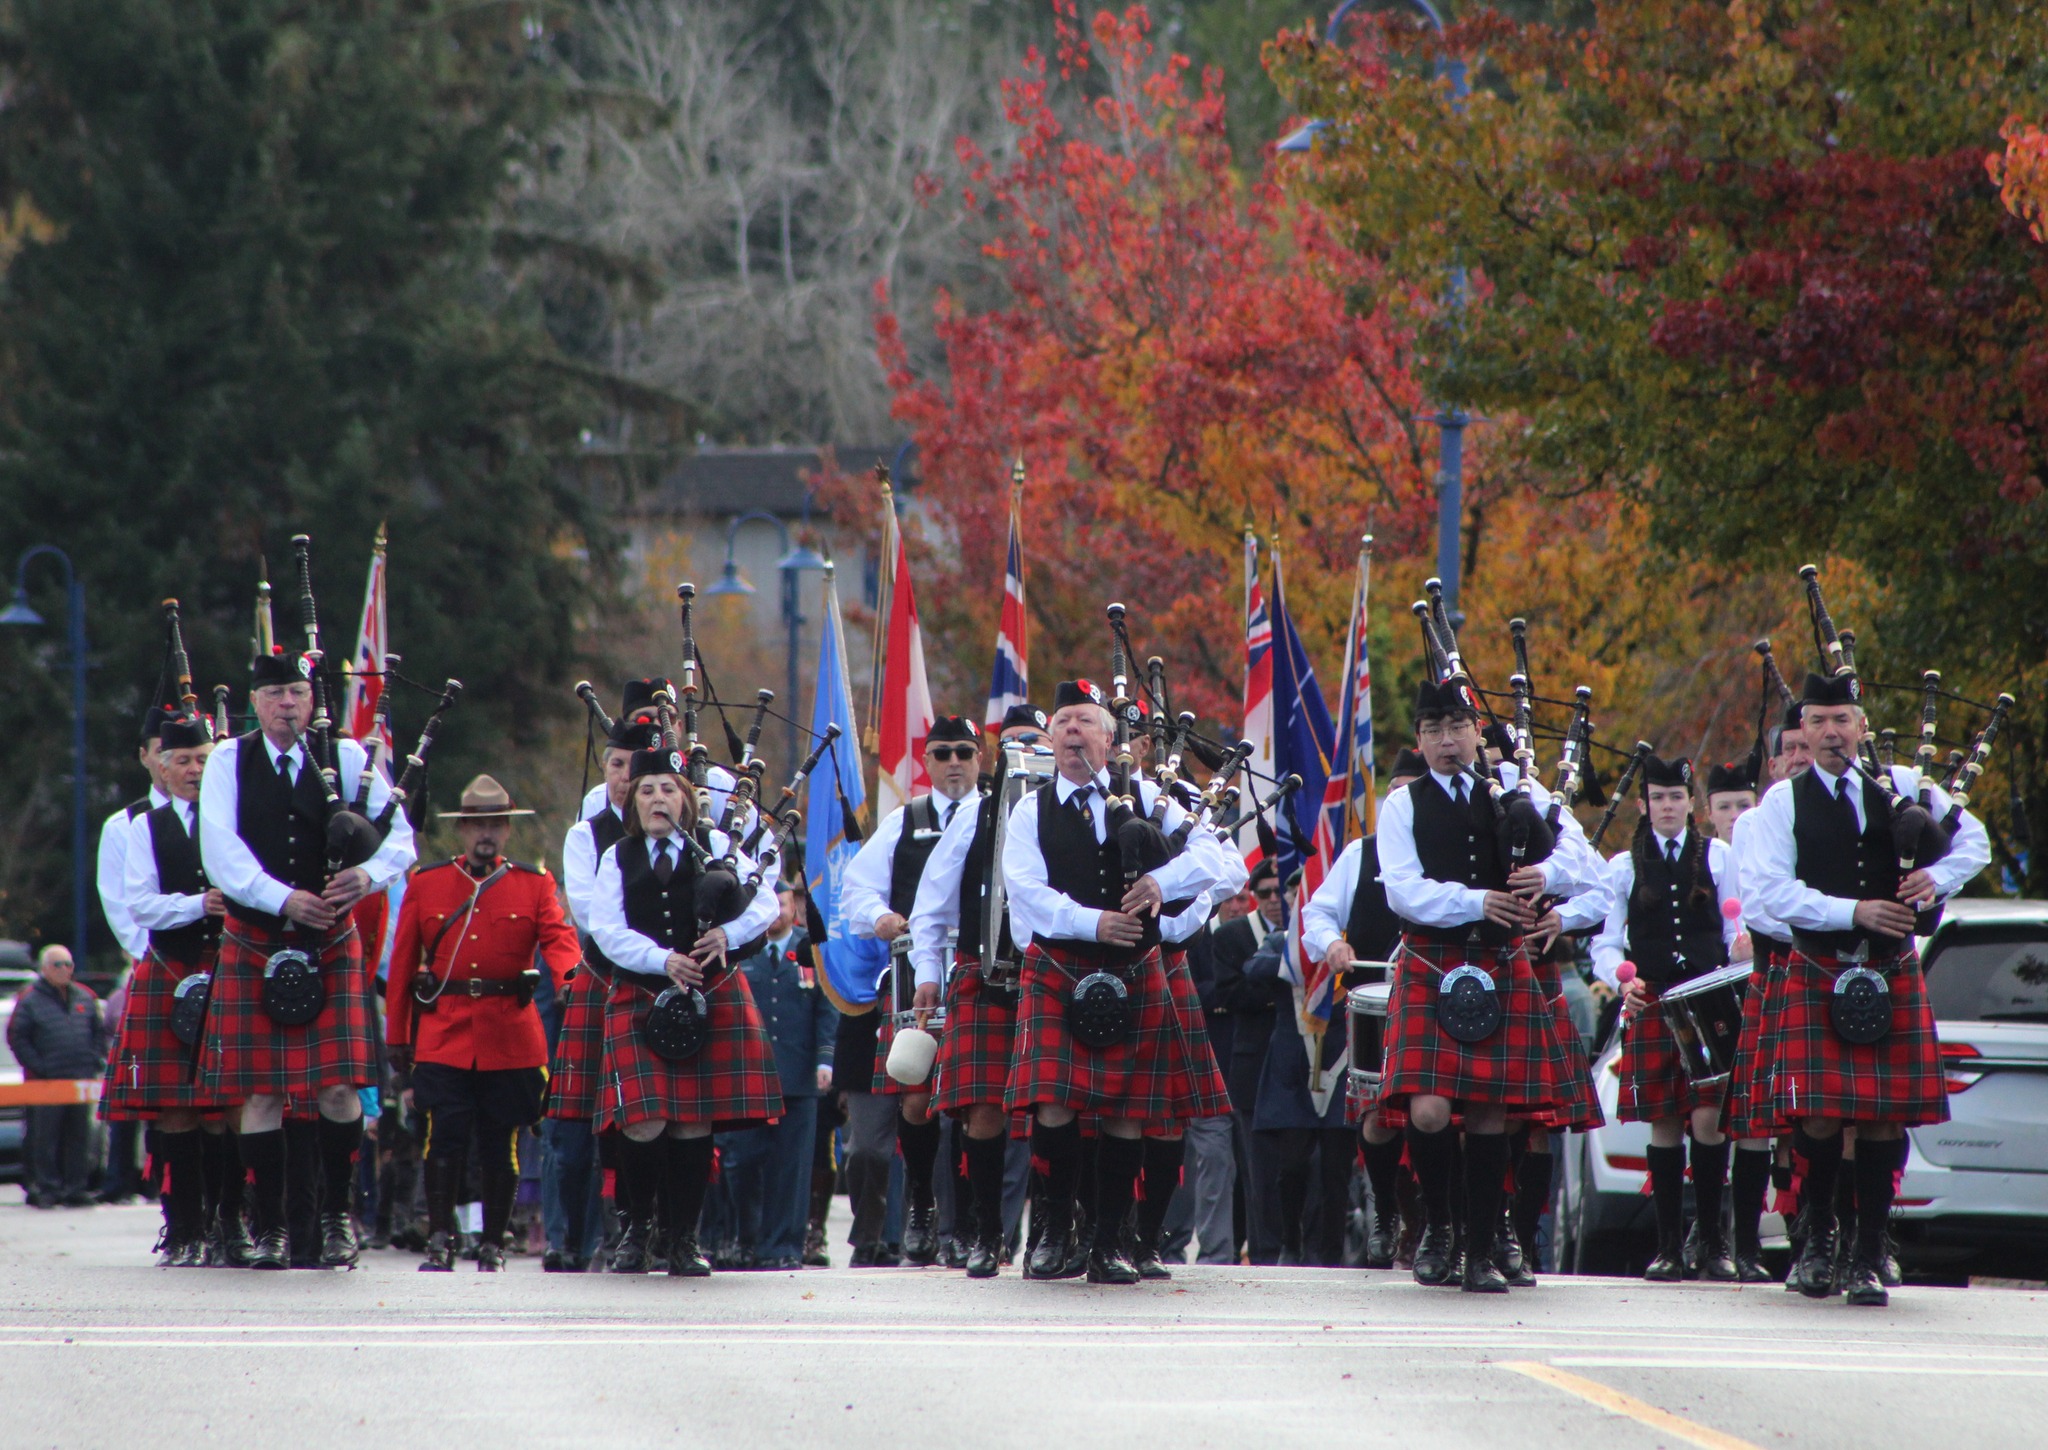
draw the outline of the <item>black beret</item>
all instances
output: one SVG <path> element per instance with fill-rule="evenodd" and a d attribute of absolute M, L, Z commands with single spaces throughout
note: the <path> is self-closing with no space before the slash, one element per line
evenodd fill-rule
<path fill-rule="evenodd" d="M 1738 762 L 1725 762 L 1711 766 L 1707 780 L 1707 791 L 1710 796 L 1716 793 L 1750 791 L 1755 791 L 1755 778 L 1752 761 L 1746 759 Z"/>
<path fill-rule="evenodd" d="M 256 657 L 251 664 L 251 690 L 270 686 L 289 685 L 310 680 L 313 668 L 311 660 L 301 653 L 279 651 Z"/>
<path fill-rule="evenodd" d="M 1084 679 L 1060 682 L 1056 688 L 1053 708 L 1055 712 L 1071 706 L 1090 703 L 1106 707 L 1107 701 L 1099 687 Z"/>
<path fill-rule="evenodd" d="M 1388 771 L 1389 777 L 1418 777 L 1429 772 L 1429 768 L 1425 759 L 1420 752 L 1411 747 L 1404 746 L 1397 753 Z"/>
<path fill-rule="evenodd" d="M 659 725 L 649 722 L 632 722 L 622 718 L 614 721 L 614 726 L 606 741 L 606 748 L 638 752 L 654 750 L 659 746 L 661 732 Z"/>
<path fill-rule="evenodd" d="M 1275 878 L 1277 874 L 1277 864 L 1273 856 L 1267 854 L 1250 871 L 1247 886 L 1255 888 L 1263 881 Z"/>
<path fill-rule="evenodd" d="M 164 751 L 198 748 L 213 743 L 211 723 L 205 716 L 182 711 L 165 715 L 161 726 L 160 749 Z"/>
<path fill-rule="evenodd" d="M 175 712 L 159 705 L 151 705 L 142 719 L 138 744 L 144 744 L 159 737 L 164 721 Z"/>
<path fill-rule="evenodd" d="M 1505 724 L 1496 722 L 1484 727 L 1481 732 L 1482 740 L 1491 751 L 1505 759 L 1512 759 L 1515 749 L 1513 737 Z"/>
<path fill-rule="evenodd" d="M 935 718 L 926 737 L 928 743 L 939 743 L 956 742 L 979 743 L 979 732 L 977 727 L 964 717 L 942 715 Z"/>
<path fill-rule="evenodd" d="M 1825 676 L 1809 671 L 1801 693 L 1800 704 L 1826 706 L 1860 705 L 1861 691 L 1860 683 L 1853 672 L 1845 671 L 1831 676 Z"/>
<path fill-rule="evenodd" d="M 1044 712 L 1026 702 L 1009 706 L 999 728 L 1004 731 L 1016 728 L 1036 729 L 1042 731 L 1048 728 L 1048 721 Z"/>
<path fill-rule="evenodd" d="M 1414 714 L 1417 722 L 1432 718 L 1468 716 L 1476 719 L 1480 713 L 1476 699 L 1465 685 L 1456 680 L 1435 683 L 1426 678 L 1418 686 Z"/>
<path fill-rule="evenodd" d="M 1788 731 L 1803 731 L 1802 705 L 1796 700 L 1786 706 L 1783 718 L 1781 722 L 1781 729 Z"/>
<path fill-rule="evenodd" d="M 681 776 L 685 775 L 685 760 L 680 751 L 655 748 L 635 751 L 631 761 L 629 779 L 635 782 L 644 776 L 663 774 Z"/>
<path fill-rule="evenodd" d="M 1668 760 L 1651 755 L 1646 757 L 1640 775 L 1640 787 L 1646 791 L 1650 786 L 1690 788 L 1693 778 L 1692 764 L 1688 758 L 1681 757 Z"/>
<path fill-rule="evenodd" d="M 653 711 L 655 697 L 658 692 L 673 692 L 669 681 L 661 678 L 628 680 L 623 687 L 619 719 L 627 719 L 640 710 Z"/>

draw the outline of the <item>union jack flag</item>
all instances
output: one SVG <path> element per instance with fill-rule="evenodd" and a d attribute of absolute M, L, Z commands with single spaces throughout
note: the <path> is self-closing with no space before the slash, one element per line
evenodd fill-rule
<path fill-rule="evenodd" d="M 1244 537 L 1244 572 L 1246 607 L 1246 648 L 1247 668 L 1244 698 L 1244 725 L 1241 738 L 1255 744 L 1239 786 L 1243 816 L 1238 831 L 1238 846 L 1248 867 L 1257 867 L 1264 854 L 1256 826 L 1257 778 L 1271 778 L 1274 772 L 1272 626 L 1259 582 L 1257 538 L 1248 528 Z"/>
<path fill-rule="evenodd" d="M 1028 702 L 1028 631 L 1024 577 L 1021 554 L 1021 526 L 1019 498 L 1013 491 L 1004 584 L 992 676 L 985 713 L 985 727 L 992 733 L 998 731 L 1009 707 Z"/>

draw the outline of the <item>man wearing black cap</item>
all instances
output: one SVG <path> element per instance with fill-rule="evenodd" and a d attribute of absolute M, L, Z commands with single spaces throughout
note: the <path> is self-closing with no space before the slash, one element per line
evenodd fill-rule
<path fill-rule="evenodd" d="M 256 658 L 250 693 L 258 729 L 216 746 L 200 787 L 200 837 L 205 875 L 227 898 L 227 915 L 208 1019 L 208 1062 L 223 1097 L 241 1101 L 241 1148 L 252 1178 L 251 1204 L 257 1241 L 253 1268 L 286 1268 L 284 1098 L 317 1104 L 322 1179 L 320 1262 L 331 1267 L 354 1266 L 359 1250 L 348 1212 L 354 1165 L 364 1132 L 358 1087 L 376 1082 L 375 1013 L 363 967 L 363 947 L 348 912 L 364 895 L 389 883 L 414 861 L 413 830 L 403 811 L 394 813 L 388 833 L 367 861 L 327 876 L 327 821 L 335 806 L 305 739 L 312 715 L 311 657 L 281 652 Z M 281 975 L 317 983 L 319 1006 L 309 1021 L 266 990 L 267 980 Z M 338 798 L 353 799 L 367 757 L 358 742 L 335 741 Z M 390 799 L 390 785 L 373 773 L 367 800 L 374 819 Z"/>
<path fill-rule="evenodd" d="M 1758 825 L 1744 890 L 1794 933 L 1785 977 L 1766 1010 L 1777 1026 L 1777 1044 L 1768 1087 L 1769 1108 L 1797 1127 L 1794 1150 L 1807 1169 L 1802 1194 L 1805 1241 L 1792 1278 L 1800 1292 L 1819 1299 L 1843 1288 L 1852 1304 L 1884 1305 L 1889 1297 L 1879 1275 L 1897 1173 L 1906 1163 L 1905 1127 L 1946 1121 L 1948 1113 L 1939 1045 L 1914 943 L 1919 914 L 1939 905 L 1988 864 L 1990 853 L 1983 825 L 1962 811 L 1952 841 L 1924 838 L 1904 865 L 1894 836 L 1892 791 L 1862 773 L 1857 756 L 1868 731 L 1857 675 L 1846 668 L 1831 676 L 1809 674 L 1801 698 L 1803 728 L 1813 767 L 1772 787 L 1751 817 Z M 1843 1164 L 1842 1127 L 1858 1129 L 1854 1171 L 1858 1213 L 1856 1241 L 1841 1285 L 1835 1277 L 1835 1185 Z M 1925 797 L 1936 822 L 1946 821 L 1952 807 L 1946 793 L 1903 766 L 1888 771 L 1893 791 L 1907 801 Z"/>
<path fill-rule="evenodd" d="M 1757 794 L 1751 761 L 1721 763 L 1710 767 L 1706 780 L 1705 791 L 1709 826 L 1715 837 L 1732 846 L 1734 828 L 1742 815 L 1756 806 Z"/>
<path fill-rule="evenodd" d="M 1042 1170 L 1047 1223 L 1027 1266 L 1027 1277 L 1052 1278 L 1064 1273 L 1082 1145 L 1078 1112 L 1100 1114 L 1093 1224 L 1120 1226 L 1130 1210 L 1142 1161 L 1143 1126 L 1227 1113 L 1228 1093 L 1212 1054 L 1190 1052 L 1158 948 L 1159 917 L 1177 913 L 1229 875 L 1220 844 L 1211 832 L 1193 831 L 1183 850 L 1131 881 L 1109 811 L 1112 780 L 1107 770 L 1114 724 L 1099 689 L 1084 680 L 1059 684 L 1050 729 L 1057 776 L 1017 802 L 1005 830 L 1003 868 L 1015 932 L 1030 935 L 1020 983 L 1018 1047 L 1005 1094 L 1009 1111 L 1033 1110 L 1032 1160 Z M 1090 1282 L 1136 1283 L 1140 1276 L 1115 1232 L 1100 1232 L 1088 1253 Z M 1149 817 L 1159 793 L 1154 782 L 1132 781 L 1137 816 Z M 1177 804 L 1168 803 L 1159 828 L 1170 838 L 1187 817 Z"/>
<path fill-rule="evenodd" d="M 1348 844 L 1303 911 L 1303 943 L 1310 960 L 1328 964 L 1342 986 L 1355 961 L 1388 962 L 1400 945 L 1401 923 L 1388 904 L 1381 876 L 1377 836 L 1365 835 Z M 1392 1267 L 1397 1233 L 1397 1178 L 1402 1152 L 1401 1132 L 1382 1125 L 1378 1100 L 1360 1098 L 1347 1104 L 1357 1109 L 1366 1169 L 1372 1192 L 1372 1224 L 1365 1243 L 1365 1267 Z M 1385 787 L 1388 793 L 1405 788 L 1429 769 L 1419 751 L 1403 746 L 1392 765 Z M 1347 1039 L 1339 1033 L 1339 1052 Z"/>
<path fill-rule="evenodd" d="M 998 1272 L 1005 1239 L 1004 1199 L 1007 1129 L 1003 1100 L 1016 1036 L 1016 993 L 987 979 L 982 954 L 991 904 L 989 887 L 998 831 L 999 788 L 982 796 L 975 811 L 958 811 L 926 863 L 910 915 L 911 964 L 916 976 L 916 1004 L 923 1009 L 938 1005 L 943 990 L 947 1019 L 934 1072 L 938 1085 L 932 1110 L 952 1114 L 961 1121 L 975 1231 L 965 1264 L 969 1278 L 990 1278 Z M 1027 703 L 1009 708 L 1001 725 L 997 748 L 1036 746 L 1049 729 L 1045 714 Z M 1017 950 L 1006 910 L 999 937 Z"/>
<path fill-rule="evenodd" d="M 162 1267 L 196 1267 L 205 1262 L 210 1235 L 220 1257 L 246 1260 L 248 1245 L 240 1221 L 240 1184 L 221 1208 L 226 1159 L 222 1120 L 215 1116 L 202 1127 L 202 1114 L 229 1106 L 192 1070 L 192 1051 L 172 1030 L 180 984 L 214 969 L 226 899 L 206 882 L 198 842 L 197 801 L 213 734 L 205 717 L 180 712 L 160 720 L 158 772 L 172 799 L 140 817 L 125 865 L 124 897 L 135 920 L 148 934 L 149 947 L 129 980 L 127 1002 L 101 1103 L 101 1115 L 109 1121 L 150 1121 L 154 1127 L 153 1155 L 165 1170 Z"/>
<path fill-rule="evenodd" d="M 1595 975 L 1613 987 L 1623 959 L 1632 959 L 1637 970 L 1623 989 L 1626 1032 L 1619 1068 L 1619 1119 L 1650 1124 L 1649 1169 L 1658 1228 L 1658 1250 L 1643 1275 L 1652 1281 L 1676 1281 L 1685 1276 L 1683 1207 L 1688 1137 L 1701 1249 L 1701 1275 L 1708 1280 L 1731 1281 L 1738 1277 L 1722 1232 L 1721 1200 L 1728 1174 L 1730 1148 L 1720 1128 L 1723 1088 L 1695 1085 L 1683 1069 L 1678 1045 L 1659 1012 L 1648 1010 L 1664 992 L 1726 966 L 1740 925 L 1723 907 L 1736 899 L 1737 885 L 1729 851 L 1722 841 L 1702 835 L 1692 820 L 1693 780 L 1690 760 L 1648 757 L 1640 774 L 1642 813 L 1630 849 L 1615 856 L 1607 869 L 1609 916 L 1592 947 Z"/>
<path fill-rule="evenodd" d="M 562 1015 L 552 1055 L 542 1169 L 543 1214 L 550 1245 L 543 1258 L 544 1272 L 584 1272 L 601 1240 L 599 1150 L 591 1125 L 597 1107 L 605 1006 L 611 967 L 590 936 L 591 900 L 599 860 L 624 834 L 631 762 L 636 751 L 654 749 L 659 742 L 659 727 L 636 717 L 651 701 L 651 682 L 634 680 L 625 687 L 625 703 L 602 749 L 601 801 L 571 827 L 564 838 L 562 888 L 570 919 L 581 934 L 582 961 L 563 995 Z"/>
<path fill-rule="evenodd" d="M 1513 867 L 1510 812 L 1548 810 L 1549 793 L 1530 781 L 1528 802 L 1494 800 L 1488 781 L 1473 772 L 1480 745 L 1477 700 L 1456 677 L 1439 684 L 1424 679 L 1416 701 L 1417 746 L 1429 770 L 1406 788 L 1390 794 L 1379 815 L 1377 837 L 1382 880 L 1389 904 L 1403 922 L 1403 949 L 1391 992 L 1380 1102 L 1406 1111 L 1408 1155 L 1423 1196 L 1427 1222 L 1414 1259 L 1417 1282 L 1438 1286 L 1454 1282 L 1457 1258 L 1451 1214 L 1454 1104 L 1464 1111 L 1465 1243 L 1463 1289 L 1502 1294 L 1510 1287 L 1494 1256 L 1509 1157 L 1507 1118 L 1538 1116 L 1563 1099 L 1564 1049 L 1523 940 L 1538 914 L 1519 892 L 1570 894 L 1583 870 L 1576 849 L 1552 851 L 1545 861 Z"/>
<path fill-rule="evenodd" d="M 888 1137 L 892 1127 L 903 1157 L 906 1218 L 903 1236 L 903 1259 L 918 1266 L 934 1263 L 939 1252 L 933 1179 L 941 1128 L 932 1114 L 931 1086 L 909 1090 L 886 1075 L 885 1064 L 893 1033 L 894 974 L 911 974 L 909 921 L 928 861 L 953 820 L 975 815 L 980 732 L 965 717 L 941 716 L 934 720 L 924 744 L 924 759 L 933 789 L 889 814 L 848 864 L 841 890 L 841 909 L 852 933 L 891 944 L 891 978 L 872 1012 L 842 1019 L 841 1043 L 865 1045 L 872 1031 L 874 1060 L 865 1082 L 850 1076 L 862 1052 L 843 1048 L 835 1057 L 835 1074 L 848 1102 L 849 1182 L 860 1181 L 856 1190 L 855 1263 L 872 1258 L 880 1233 L 879 1214 L 857 1212 L 875 1202 L 875 1187 L 886 1181 Z M 936 1007 L 936 987 L 923 1007 Z"/>
<path fill-rule="evenodd" d="M 148 951 L 148 930 L 136 921 L 126 902 L 125 868 L 137 821 L 149 811 L 166 805 L 169 801 L 159 757 L 161 726 L 169 711 L 153 704 L 144 715 L 137 755 L 149 779 L 148 793 L 124 806 L 104 821 L 97 849 L 96 879 L 102 908 L 117 943 L 131 962 L 138 962 Z"/>

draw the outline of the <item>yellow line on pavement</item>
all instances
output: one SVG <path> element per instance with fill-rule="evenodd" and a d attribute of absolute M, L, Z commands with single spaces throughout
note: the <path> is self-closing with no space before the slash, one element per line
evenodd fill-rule
<path fill-rule="evenodd" d="M 1540 1362 L 1502 1362 L 1498 1367 L 1515 1372 L 1571 1394 L 1602 1409 L 1633 1420 L 1705 1450 L 1761 1450 L 1752 1442 L 1703 1426 L 1596 1381 L 1584 1378 Z"/>

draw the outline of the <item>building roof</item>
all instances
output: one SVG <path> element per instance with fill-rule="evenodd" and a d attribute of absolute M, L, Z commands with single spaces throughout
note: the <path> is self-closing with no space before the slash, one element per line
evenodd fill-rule
<path fill-rule="evenodd" d="M 691 452 L 663 455 L 592 452 L 583 456 L 581 471 L 593 487 L 602 490 L 615 511 L 636 516 L 728 516 L 756 509 L 791 518 L 803 514 L 808 488 L 821 467 L 822 446 L 762 448 L 704 448 Z M 893 461 L 900 445 L 875 446 L 855 445 L 833 449 L 839 469 L 856 474 Z M 915 469 L 907 466 L 905 483 L 914 483 Z M 813 503 L 812 513 L 829 513 L 822 505 Z"/>

